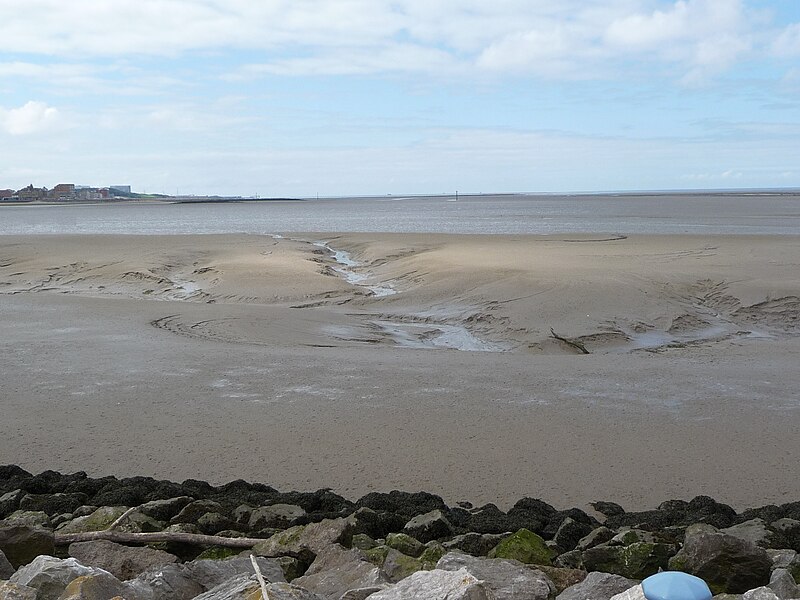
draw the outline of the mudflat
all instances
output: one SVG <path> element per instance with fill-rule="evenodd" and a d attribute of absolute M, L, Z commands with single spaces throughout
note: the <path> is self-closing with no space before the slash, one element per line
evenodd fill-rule
<path fill-rule="evenodd" d="M 149 475 L 180 480 L 191 477 L 219 483 L 238 478 L 265 482 L 283 490 L 327 487 L 352 498 L 374 490 L 427 490 L 453 501 L 509 503 L 523 496 L 539 497 L 558 506 L 580 506 L 599 499 L 618 501 L 628 509 L 649 508 L 666 498 L 707 494 L 738 508 L 797 499 L 800 492 L 800 236 L 539 236 L 297 233 L 276 237 L 252 235 L 154 236 L 1 236 L 0 248 L 0 463 L 16 463 L 29 470 L 85 470 L 94 475 Z"/>

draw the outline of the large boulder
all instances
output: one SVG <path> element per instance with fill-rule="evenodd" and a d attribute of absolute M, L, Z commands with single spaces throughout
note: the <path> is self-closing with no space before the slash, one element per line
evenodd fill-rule
<path fill-rule="evenodd" d="M 338 543 L 344 546 L 350 546 L 355 529 L 355 521 L 350 518 L 341 518 L 339 519 L 329 519 L 303 526 L 299 525 L 278 533 L 255 545 L 253 549 L 254 554 L 267 557 L 291 556 L 311 562 L 320 551 L 332 544 Z"/>
<path fill-rule="evenodd" d="M 656 573 L 661 569 L 666 569 L 671 556 L 675 554 L 675 547 L 667 544 L 644 542 L 637 542 L 624 546 L 602 545 L 587 549 L 582 554 L 582 564 L 587 571 L 599 571 L 619 575 L 631 579 L 642 579 Z"/>
<path fill-rule="evenodd" d="M 0 580 L 0 600 L 36 600 L 36 590 L 27 586 L 12 583 Z"/>
<path fill-rule="evenodd" d="M 0 549 L 15 569 L 32 561 L 39 555 L 49 555 L 55 553 L 53 533 L 48 530 L 21 525 L 0 525 Z"/>
<path fill-rule="evenodd" d="M 780 600 L 773 590 L 765 586 L 762 586 L 757 588 L 749 590 L 742 595 L 742 600 Z"/>
<path fill-rule="evenodd" d="M 382 571 L 391 582 L 397 582 L 401 580 L 415 572 L 425 569 L 426 565 L 419 559 L 408 556 L 394 549 L 389 548 L 383 560 L 381 567 Z M 432 569 L 435 564 L 428 565 L 428 569 Z"/>
<path fill-rule="evenodd" d="M 76 518 L 59 528 L 59 533 L 79 533 L 105 530 L 129 509 L 125 506 L 104 506 L 97 509 L 89 515 Z M 127 527 L 121 526 L 119 530 L 130 531 Z"/>
<path fill-rule="evenodd" d="M 174 517 L 186 506 L 191 503 L 194 499 L 188 496 L 181 496 L 173 498 L 160 500 L 154 500 L 141 505 L 137 511 L 158 521 L 168 521 Z"/>
<path fill-rule="evenodd" d="M 224 582 L 218 586 L 196 597 L 196 600 L 262 600 L 262 594 L 260 585 L 255 576 L 240 575 Z M 319 596 L 294 584 L 282 583 L 266 584 L 269 600 L 322 600 Z"/>
<path fill-rule="evenodd" d="M 417 558 L 424 552 L 426 548 L 424 544 L 409 535 L 402 533 L 392 533 L 386 536 L 386 546 L 394 549 L 408 556 Z"/>
<path fill-rule="evenodd" d="M 304 575 L 296 579 L 292 583 L 313 592 L 326 599 L 338 600 L 341 595 L 351 589 L 380 586 L 388 581 L 379 568 L 367 560 L 361 551 L 353 549 L 346 549 L 336 543 L 320 551 L 316 558 Z"/>
<path fill-rule="evenodd" d="M 7 580 L 16 570 L 11 564 L 6 557 L 2 550 L 0 550 L 0 580 Z"/>
<path fill-rule="evenodd" d="M 56 493 L 54 494 L 27 494 L 20 500 L 19 509 L 29 511 L 41 511 L 51 516 L 64 513 L 71 513 L 79 507 L 85 504 L 88 499 L 85 493 Z"/>
<path fill-rule="evenodd" d="M 437 564 L 435 568 L 448 571 L 457 571 L 464 570 L 479 580 L 483 581 L 494 594 L 497 600 L 546 600 L 554 594 L 555 586 L 545 574 L 540 571 L 529 568 L 517 561 L 501 559 L 491 559 L 473 556 L 461 553 L 448 553 Z"/>
<path fill-rule="evenodd" d="M 783 548 L 780 544 L 781 536 L 775 532 L 768 529 L 765 522 L 760 518 L 755 518 L 727 528 L 721 529 L 720 532 L 745 540 L 764 548 Z"/>
<path fill-rule="evenodd" d="M 551 560 L 555 556 L 555 552 L 549 548 L 541 537 L 533 532 L 523 528 L 503 540 L 488 554 L 488 558 L 503 558 L 517 560 L 526 564 L 536 564 L 551 565 Z"/>
<path fill-rule="evenodd" d="M 699 528 L 688 527 L 683 547 L 669 562 L 669 569 L 684 571 L 704 579 L 713 593 L 743 593 L 751 589 L 766 585 L 769 581 L 771 566 L 771 562 L 765 550 L 746 540 L 719 532 L 714 532 Z"/>
<path fill-rule="evenodd" d="M 51 528 L 52 524 L 49 515 L 42 511 L 35 511 L 17 510 L 6 517 L 0 524 L 0 526 L 5 525 L 22 525 L 30 527 L 47 528 Z"/>
<path fill-rule="evenodd" d="M 66 587 L 58 600 L 107 600 L 120 596 L 126 600 L 151 600 L 151 595 L 147 594 L 143 596 L 111 574 L 103 571 L 90 575 L 83 575 L 72 580 Z"/>
<path fill-rule="evenodd" d="M 205 590 L 209 590 L 234 577 L 242 575 L 255 575 L 250 556 L 237 556 L 223 560 L 201 559 L 182 564 L 184 575 L 192 581 L 197 583 Z M 259 557 L 256 560 L 263 577 L 268 581 L 274 583 L 286 581 L 281 564 L 277 560 Z"/>
<path fill-rule="evenodd" d="M 151 568 L 178 562 L 178 557 L 163 551 L 147 547 L 130 547 L 103 540 L 90 541 L 74 543 L 69 546 L 69 554 L 78 560 L 83 565 L 96 567 L 106 570 L 122 581 L 131 579 Z"/>
<path fill-rule="evenodd" d="M 563 551 L 569 551 L 575 549 L 583 538 L 593 531 L 593 527 L 586 523 L 579 522 L 570 517 L 566 517 L 560 524 L 553 537 L 553 542 Z"/>
<path fill-rule="evenodd" d="M 423 543 L 450 536 L 453 532 L 452 526 L 442 511 L 437 509 L 421 515 L 416 516 L 406 523 L 403 532 Z"/>
<path fill-rule="evenodd" d="M 201 585 L 190 578 L 182 565 L 174 564 L 168 564 L 163 566 L 151 569 L 141 574 L 134 579 L 127 582 L 136 593 L 144 597 L 150 595 L 159 600 L 190 600 L 206 591 Z"/>
<path fill-rule="evenodd" d="M 224 509 L 220 503 L 210 500 L 196 500 L 184 506 L 177 515 L 170 519 L 170 524 L 185 523 L 196 523 L 200 517 L 207 513 L 223 513 Z"/>
<path fill-rule="evenodd" d="M 18 509 L 21 500 L 26 494 L 22 489 L 16 489 L 0 495 L 0 519 L 4 518 Z"/>
<path fill-rule="evenodd" d="M 297 521 L 306 517 L 307 515 L 306 511 L 300 506 L 287 504 L 276 504 L 254 509 L 250 512 L 248 523 L 249 528 L 254 531 L 270 528 L 284 529 L 294 525 Z"/>
<path fill-rule="evenodd" d="M 800 598 L 800 588 L 788 570 L 779 568 L 774 570 L 771 575 L 768 586 L 777 595 L 780 600 L 787 600 L 796 598 Z"/>
<path fill-rule="evenodd" d="M 51 556 L 44 555 L 36 557 L 31 563 L 20 568 L 8 581 L 37 589 L 37 600 L 54 600 L 58 599 L 70 582 L 81 576 L 96 575 L 107 572 L 95 568 L 83 566 L 75 558 L 59 559 Z"/>
<path fill-rule="evenodd" d="M 556 600 L 608 600 L 614 596 L 635 586 L 640 582 L 618 575 L 599 572 L 590 572 L 583 581 L 567 588 L 557 596 Z"/>
<path fill-rule="evenodd" d="M 437 600 L 494 600 L 494 595 L 486 583 L 480 581 L 469 573 L 466 569 L 455 571 L 448 571 L 438 569 L 431 571 L 420 571 L 392 586 L 369 596 L 369 600 L 407 600 L 414 599 Z"/>

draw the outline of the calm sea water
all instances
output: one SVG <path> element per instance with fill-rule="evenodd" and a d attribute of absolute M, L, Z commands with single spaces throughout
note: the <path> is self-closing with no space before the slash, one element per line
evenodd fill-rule
<path fill-rule="evenodd" d="M 595 195 L 561 196 L 528 195 L 462 196 L 456 201 L 449 197 L 311 199 L 302 201 L 195 204 L 130 204 L 39 206 L 0 206 L 0 234 L 49 234 L 72 233 L 109 234 L 272 233 L 295 232 L 416 232 L 511 234 L 589 233 L 652 234 L 800 234 L 800 194 L 731 194 Z"/>

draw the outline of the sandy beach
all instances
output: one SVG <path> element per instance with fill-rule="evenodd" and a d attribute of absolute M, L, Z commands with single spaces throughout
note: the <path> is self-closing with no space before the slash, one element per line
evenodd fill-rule
<path fill-rule="evenodd" d="M 286 233 L 283 237 L 248 235 L 160 236 L 0 236 L 0 463 L 16 463 L 29 470 L 84 470 L 93 475 L 148 475 L 173 479 L 198 478 L 218 483 L 240 478 L 288 489 L 331 488 L 348 497 L 395 489 L 440 493 L 447 501 L 495 502 L 502 507 L 526 495 L 564 507 L 611 499 L 631 510 L 652 507 L 665 499 L 707 494 L 738 508 L 797 500 L 800 487 L 800 236 L 520 236 Z"/>

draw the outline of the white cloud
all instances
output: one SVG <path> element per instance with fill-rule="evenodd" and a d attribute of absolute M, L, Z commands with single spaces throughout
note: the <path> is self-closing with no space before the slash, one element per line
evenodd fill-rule
<path fill-rule="evenodd" d="M 800 56 L 800 23 L 795 23 L 786 27 L 775 40 L 771 47 L 774 54 L 781 57 L 793 57 Z"/>
<path fill-rule="evenodd" d="M 441 75 L 522 72 L 557 78 L 623 76 L 629 62 L 658 67 L 676 68 L 691 82 L 725 70 L 753 48 L 753 30 L 764 24 L 750 18 L 743 0 L 493 0 L 265 0 L 116 0 L 112 3 L 89 0 L 4 0 L 0 5 L 4 45 L 20 52 L 74 58 L 180 55 L 187 52 L 238 49 L 248 51 L 248 67 L 231 69 L 235 77 L 264 73 L 289 75 L 415 72 Z M 798 45 L 799 32 L 789 27 L 775 44 L 775 52 L 793 53 Z"/>
<path fill-rule="evenodd" d="M 42 102 L 30 101 L 18 108 L 8 109 L 0 108 L 0 128 L 10 134 L 16 136 L 43 132 L 54 128 L 59 125 L 60 115 L 58 110 Z"/>

